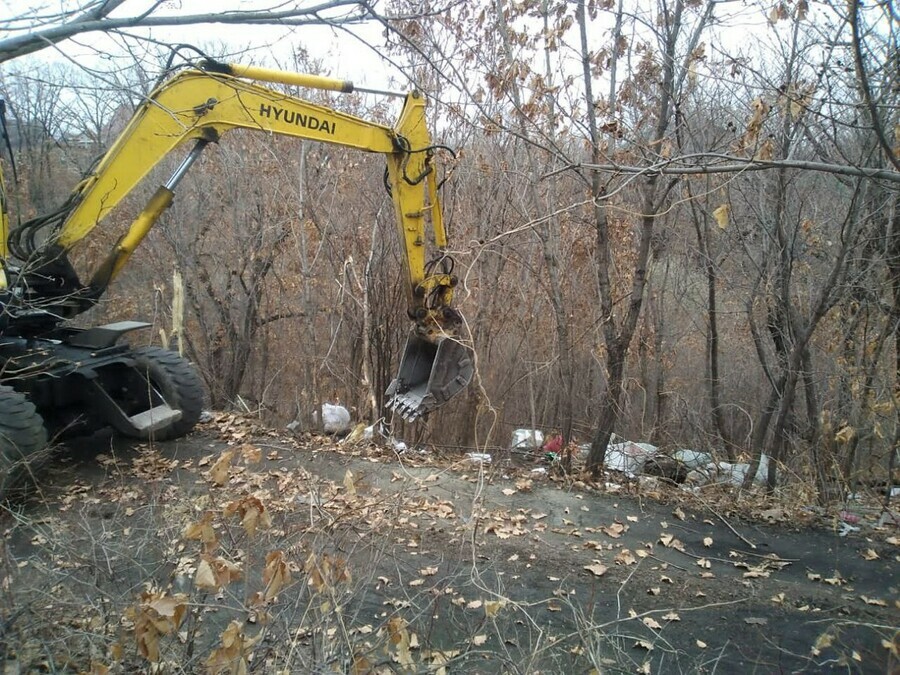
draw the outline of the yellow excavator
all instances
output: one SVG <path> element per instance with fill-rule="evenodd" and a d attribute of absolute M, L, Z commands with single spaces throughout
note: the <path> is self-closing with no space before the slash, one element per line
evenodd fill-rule
<path fill-rule="evenodd" d="M 146 97 L 120 136 L 59 209 L 11 228 L 6 195 L 0 174 L 0 420 L 0 497 L 30 471 L 29 462 L 40 457 L 49 437 L 89 433 L 108 426 L 127 437 L 169 439 L 186 435 L 199 420 L 205 396 L 201 380 L 191 364 L 178 354 L 158 347 L 130 347 L 121 337 L 151 324 L 129 320 L 90 328 L 74 328 L 67 321 L 94 306 L 174 198 L 175 189 L 208 144 L 217 142 L 226 131 L 239 128 L 329 143 L 385 155 L 386 183 L 393 204 L 406 274 L 407 312 L 413 323 L 397 375 L 386 392 L 388 407 L 409 421 L 421 418 L 464 389 L 473 376 L 473 353 L 459 340 L 463 317 L 451 306 L 457 280 L 449 254 L 434 165 L 435 149 L 426 124 L 426 100 L 420 92 L 407 93 L 398 121 L 391 127 L 317 105 L 263 83 L 340 92 L 355 91 L 351 82 L 319 76 L 203 60 L 169 76 Z M 68 254 L 91 233 L 164 157 L 184 146 L 190 147 L 176 171 L 154 194 L 89 279 L 80 279 Z"/>

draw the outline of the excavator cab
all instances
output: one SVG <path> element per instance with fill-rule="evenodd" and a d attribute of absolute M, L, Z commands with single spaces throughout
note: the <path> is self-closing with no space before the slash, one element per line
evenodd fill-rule
<path fill-rule="evenodd" d="M 391 383 L 386 391 L 389 407 L 408 421 L 414 421 L 442 405 L 468 385 L 474 374 L 474 360 L 472 351 L 454 337 L 444 337 L 435 342 L 424 339 L 413 330 L 408 337 L 401 361 L 398 375 Z"/>

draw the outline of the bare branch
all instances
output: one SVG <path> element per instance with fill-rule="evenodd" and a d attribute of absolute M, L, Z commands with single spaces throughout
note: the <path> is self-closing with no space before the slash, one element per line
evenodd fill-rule
<path fill-rule="evenodd" d="M 156 16 L 149 12 L 135 16 L 110 18 L 108 14 L 122 4 L 125 0 L 112 0 L 92 8 L 66 23 L 6 38 L 0 40 L 0 63 L 38 51 L 67 39 L 83 33 L 141 27 L 179 26 L 204 23 L 297 26 L 324 24 L 343 25 L 364 22 L 375 17 L 366 4 L 355 0 L 332 0 L 305 8 L 298 8 L 281 11 L 237 11 L 184 15 Z M 347 10 L 344 16 L 321 16 L 336 10 Z"/>
<path fill-rule="evenodd" d="M 756 171 L 790 168 L 840 175 L 884 180 L 895 183 L 900 183 L 900 172 L 883 169 L 800 160 L 783 159 L 779 160 L 761 160 L 721 154 L 702 154 L 688 155 L 646 166 L 636 166 L 612 164 L 588 164 L 567 165 L 542 176 L 545 179 L 569 170 L 584 169 L 600 172 L 636 175 L 644 174 L 683 175 L 699 175 Z M 675 164 L 693 158 L 701 157 L 723 160 L 732 163 L 714 164 L 682 165 Z"/>

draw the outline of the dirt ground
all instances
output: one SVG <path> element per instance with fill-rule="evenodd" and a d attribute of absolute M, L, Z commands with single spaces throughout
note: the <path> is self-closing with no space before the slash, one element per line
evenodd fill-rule
<path fill-rule="evenodd" d="M 369 444 L 352 446 L 321 438 L 293 439 L 230 416 L 221 415 L 188 438 L 147 446 L 100 436 L 66 446 L 50 466 L 36 498 L 0 513 L 0 654 L 4 675 L 35 672 L 422 673 L 678 673 L 899 672 L 900 531 L 867 526 L 842 538 L 826 519 L 793 527 L 747 521 L 703 499 L 680 500 L 674 487 L 649 499 L 626 488 L 594 489 L 578 481 L 554 481 L 535 464 L 517 461 L 480 464 L 467 457 L 404 453 Z"/>

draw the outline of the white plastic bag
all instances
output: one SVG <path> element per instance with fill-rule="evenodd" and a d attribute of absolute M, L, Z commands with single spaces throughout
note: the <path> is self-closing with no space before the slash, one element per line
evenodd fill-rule
<path fill-rule="evenodd" d="M 328 434 L 342 435 L 348 433 L 351 427 L 351 419 L 349 411 L 342 406 L 327 403 L 323 403 L 321 409 L 321 416 L 324 432 Z"/>

